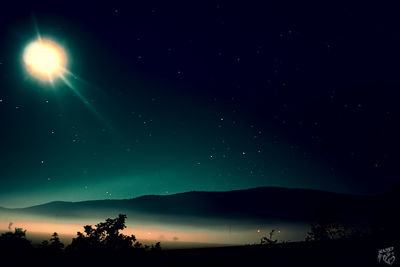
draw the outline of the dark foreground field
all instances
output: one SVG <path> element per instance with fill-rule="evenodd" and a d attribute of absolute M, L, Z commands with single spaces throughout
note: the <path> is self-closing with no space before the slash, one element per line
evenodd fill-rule
<path fill-rule="evenodd" d="M 317 242 L 299 242 L 278 244 L 270 246 L 263 246 L 259 245 L 253 246 L 228 247 L 170 251 L 166 251 L 161 254 L 159 263 L 171 266 L 270 266 L 377 266 L 377 252 L 380 247 L 370 242 L 350 241 L 335 241 L 323 243 Z"/>
<path fill-rule="evenodd" d="M 108 254 L 102 253 L 93 253 L 71 254 L 62 253 L 58 254 L 50 254 L 35 252 L 26 254 L 14 253 L 1 256 L 2 260 L 8 263 L 0 266 L 390 266 L 383 262 L 378 263 L 377 258 L 379 249 L 385 248 L 393 245 L 366 239 L 364 240 L 332 240 L 324 242 L 303 242 L 281 243 L 270 245 L 254 245 L 230 247 L 152 251 Z M 396 266 L 399 262 L 395 262 L 392 266 Z"/>

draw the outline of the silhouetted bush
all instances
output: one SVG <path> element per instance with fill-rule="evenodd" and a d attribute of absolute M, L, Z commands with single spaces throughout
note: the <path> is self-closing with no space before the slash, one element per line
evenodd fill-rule
<path fill-rule="evenodd" d="M 57 251 L 59 252 L 63 250 L 64 246 L 64 244 L 60 242 L 60 240 L 58 234 L 55 232 L 54 232 L 50 240 L 50 247 L 52 250 L 53 251 Z"/>
<path fill-rule="evenodd" d="M 308 233 L 306 237 L 306 241 L 321 241 L 337 239 L 345 238 L 346 234 L 345 227 L 339 223 L 317 223 L 311 225 L 311 229 Z"/>
<path fill-rule="evenodd" d="M 69 252 L 101 251 L 116 251 L 120 252 L 134 249 L 138 250 L 140 249 L 145 250 L 149 248 L 148 246 L 144 246 L 139 242 L 136 239 L 135 235 L 128 236 L 119 232 L 126 228 L 125 221 L 127 216 L 121 213 L 116 219 L 106 219 L 106 221 L 98 224 L 93 227 L 89 225 L 84 226 L 84 233 L 78 232 L 76 238 L 73 238 L 72 243 L 65 249 Z M 162 249 L 159 243 L 152 248 L 157 249 Z"/>
<path fill-rule="evenodd" d="M 325 204 L 318 209 L 316 213 L 316 223 L 311 224 L 311 229 L 307 234 L 305 240 L 308 241 L 324 241 L 338 239 L 360 239 L 366 236 L 366 232 L 361 230 L 360 228 L 353 227 L 349 227 L 349 226 L 340 222 L 332 208 L 329 204 Z"/>
<path fill-rule="evenodd" d="M 269 233 L 269 237 L 265 236 L 261 238 L 261 245 L 270 245 L 275 244 L 279 241 L 277 239 L 273 239 L 273 235 L 275 234 L 276 230 L 274 229 Z"/>
<path fill-rule="evenodd" d="M 33 248 L 31 243 L 30 241 L 26 239 L 26 231 L 21 228 L 15 228 L 14 232 L 9 231 L 4 233 L 0 236 L 0 250 L 4 252 L 22 252 L 31 250 Z"/>
<path fill-rule="evenodd" d="M 307 235 L 305 239 L 307 241 L 323 241 L 335 239 L 343 238 L 345 234 L 345 229 L 343 225 L 339 223 L 331 203 L 324 203 L 315 211 L 316 223 L 311 224 L 311 228 Z"/>
<path fill-rule="evenodd" d="M 59 238 L 57 233 L 55 232 L 51 235 L 50 242 L 46 240 L 42 241 L 42 242 L 38 247 L 40 250 L 49 253 L 60 253 L 63 251 L 64 245 L 65 244 L 61 243 L 60 238 Z"/>
<path fill-rule="evenodd" d="M 151 250 L 154 251 L 161 251 L 161 246 L 160 242 L 155 243 L 157 244 L 151 246 Z"/>

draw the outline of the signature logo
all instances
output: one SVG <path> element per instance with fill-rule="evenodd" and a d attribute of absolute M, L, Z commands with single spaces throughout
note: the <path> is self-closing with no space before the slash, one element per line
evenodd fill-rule
<path fill-rule="evenodd" d="M 377 256 L 378 263 L 381 263 L 382 261 L 387 264 L 390 265 L 391 265 L 394 263 L 395 259 L 394 251 L 394 247 L 389 247 L 387 248 L 386 248 L 378 250 L 378 258 Z"/>

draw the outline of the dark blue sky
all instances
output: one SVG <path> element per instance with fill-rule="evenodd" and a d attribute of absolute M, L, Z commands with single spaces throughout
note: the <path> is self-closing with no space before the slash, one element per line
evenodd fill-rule
<path fill-rule="evenodd" d="M 204 1 L 200 4 L 165 3 L 161 1 L 125 4 L 60 6 L 41 5 L 13 7 L 0 10 L 0 206 L 16 207 L 56 200 L 75 200 L 131 197 L 146 194 L 162 194 L 194 190 L 225 190 L 264 186 L 302 187 L 352 193 L 380 193 L 398 181 L 399 119 L 398 91 L 399 87 L 400 31 L 395 7 L 380 5 L 321 4 L 310 6 L 287 2 L 279 5 Z M 38 80 L 27 72 L 22 60 L 25 45 L 36 38 L 35 24 L 42 37 L 55 41 L 64 47 L 68 56 L 68 80 L 74 91 L 59 78 L 52 85 Z"/>

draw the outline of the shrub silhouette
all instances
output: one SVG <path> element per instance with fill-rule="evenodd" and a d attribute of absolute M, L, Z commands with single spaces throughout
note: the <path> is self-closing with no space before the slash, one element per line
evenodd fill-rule
<path fill-rule="evenodd" d="M 346 230 L 345 228 L 342 224 L 338 223 L 317 223 L 315 224 L 311 224 L 311 229 L 308 233 L 306 237 L 306 241 L 321 241 L 337 239 L 346 238 Z"/>
<path fill-rule="evenodd" d="M 64 247 L 64 246 L 63 242 L 62 244 L 57 233 L 55 232 L 54 232 L 50 239 L 50 242 L 46 240 L 42 241 L 41 244 L 39 244 L 38 248 L 43 251 L 48 253 L 52 253 L 57 254 L 62 252 Z"/>
<path fill-rule="evenodd" d="M 151 246 L 151 250 L 154 251 L 161 251 L 161 246 L 160 242 L 155 243 L 157 244 Z"/>
<path fill-rule="evenodd" d="M 318 209 L 316 213 L 316 224 L 311 224 L 311 228 L 306 237 L 305 241 L 323 241 L 337 239 L 346 238 L 346 228 L 343 224 L 339 223 L 336 217 L 332 207 L 330 204 L 325 204 Z"/>
<path fill-rule="evenodd" d="M 4 233 L 0 236 L 0 250 L 4 252 L 14 252 L 27 251 L 32 249 L 33 247 L 30 241 L 26 239 L 26 231 L 21 228 L 15 228 L 14 232 L 9 231 Z"/>
<path fill-rule="evenodd" d="M 55 231 L 51 237 L 50 242 L 50 248 L 54 251 L 62 251 L 64 247 L 64 244 L 60 242 L 60 240 L 58 235 Z"/>
<path fill-rule="evenodd" d="M 141 243 L 137 241 L 135 235 L 128 236 L 119 232 L 126 228 L 125 221 L 127 216 L 121 213 L 117 218 L 113 219 L 108 218 L 105 222 L 98 223 L 95 227 L 88 225 L 84 226 L 84 233 L 78 232 L 76 238 L 73 238 L 71 245 L 67 246 L 67 251 L 77 252 L 92 251 L 124 251 L 132 249 L 144 249 Z"/>
<path fill-rule="evenodd" d="M 269 233 L 269 237 L 265 236 L 261 238 L 261 245 L 267 245 L 276 244 L 278 240 L 276 239 L 272 239 L 274 234 L 275 234 L 276 230 L 274 229 Z"/>
<path fill-rule="evenodd" d="M 43 240 L 38 246 L 39 249 L 42 250 L 46 251 L 49 250 L 49 242 L 47 240 Z"/>

